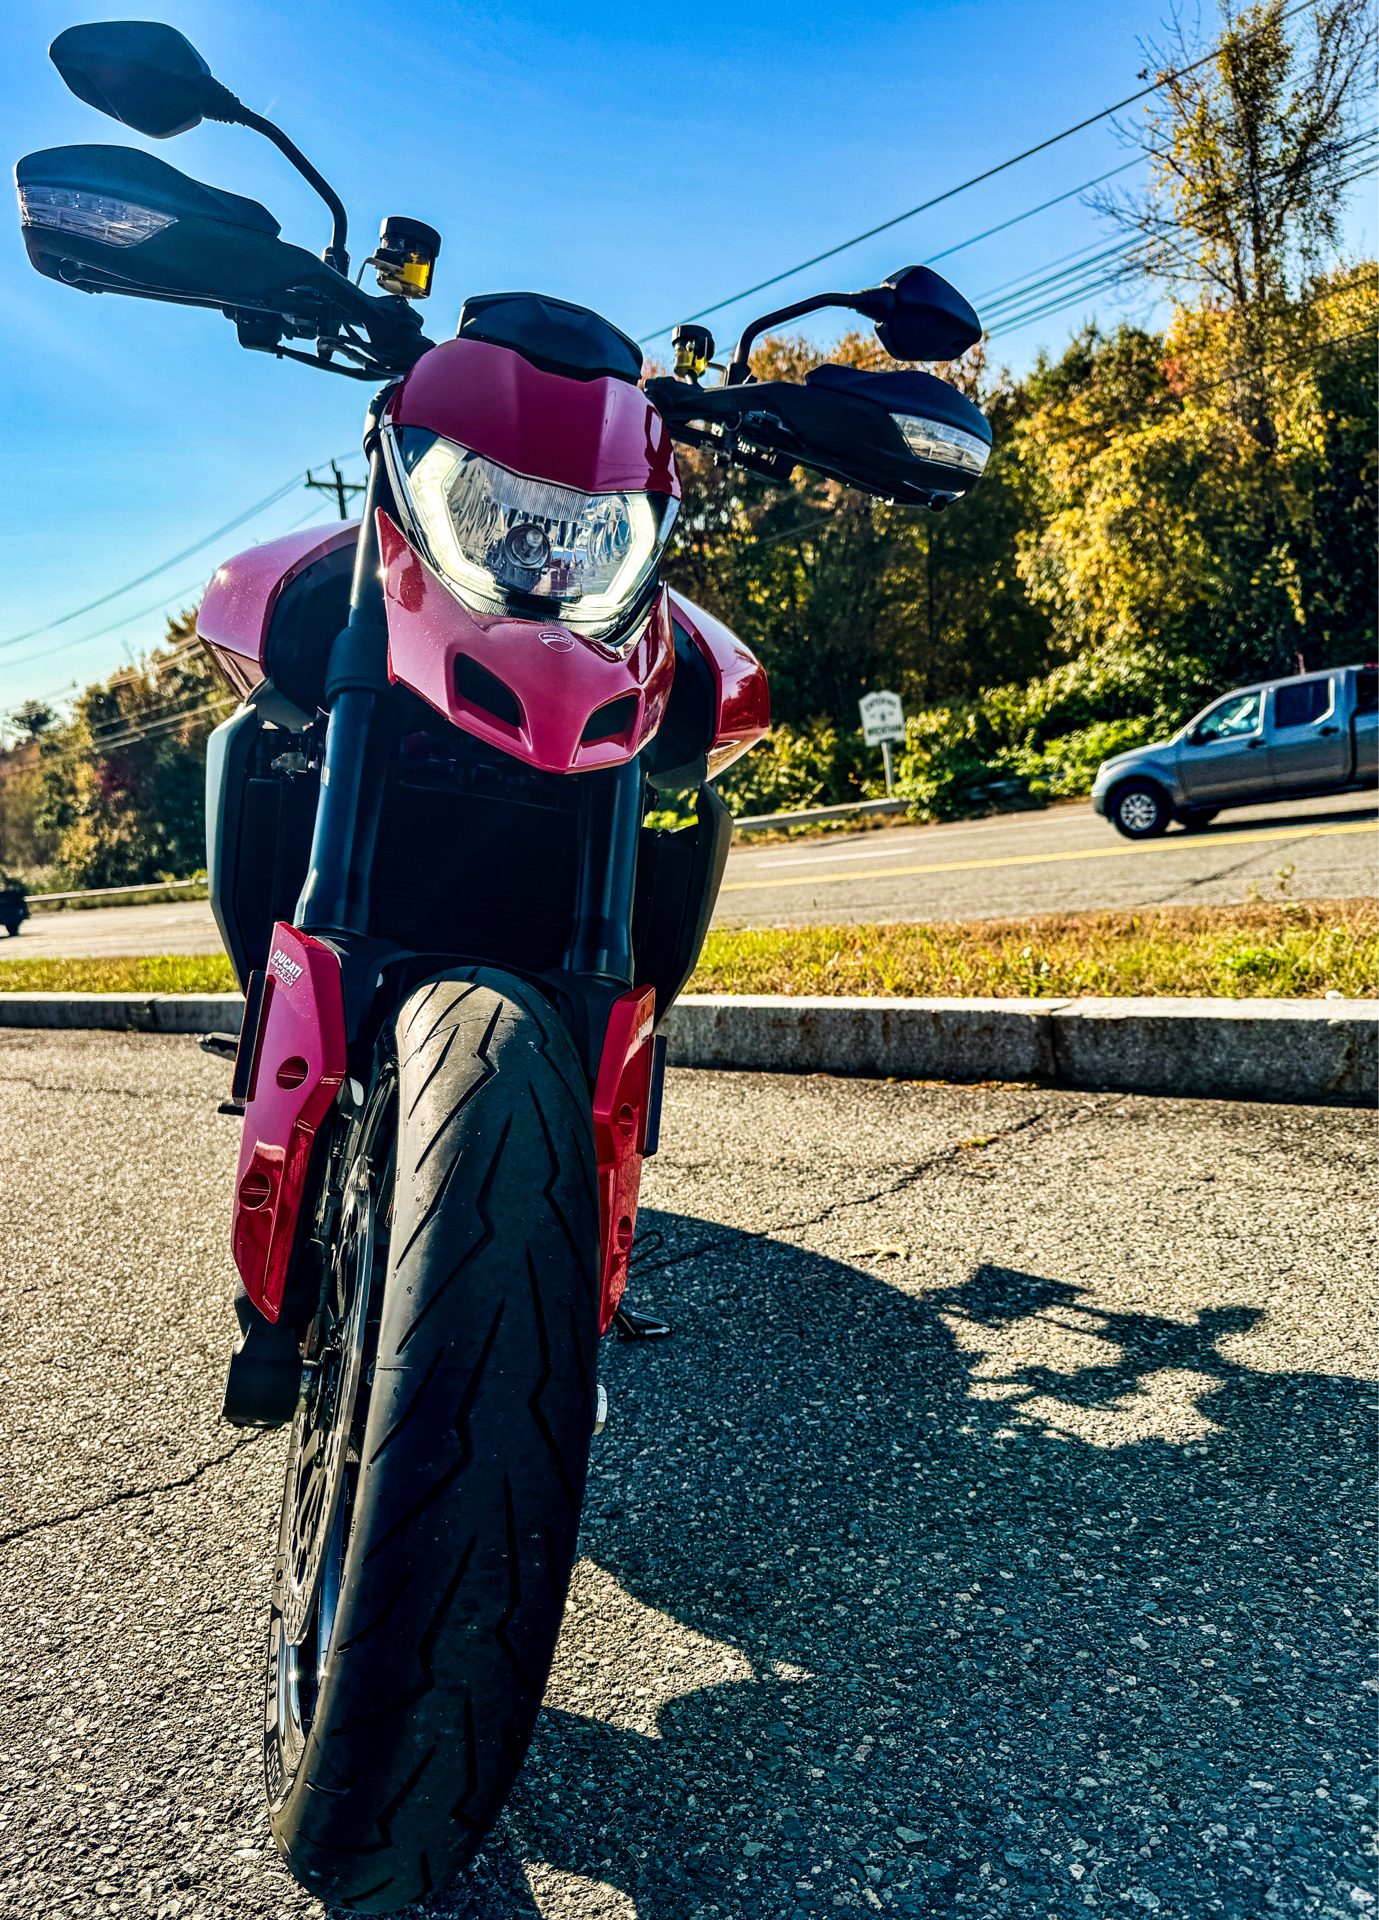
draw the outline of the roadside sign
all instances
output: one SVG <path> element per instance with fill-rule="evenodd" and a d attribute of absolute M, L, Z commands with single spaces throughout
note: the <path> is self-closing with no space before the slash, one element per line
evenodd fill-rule
<path fill-rule="evenodd" d="M 905 738 L 905 721 L 901 699 L 898 694 L 886 691 L 877 691 L 866 694 L 858 701 L 866 746 L 873 746 L 893 742 L 903 742 Z"/>

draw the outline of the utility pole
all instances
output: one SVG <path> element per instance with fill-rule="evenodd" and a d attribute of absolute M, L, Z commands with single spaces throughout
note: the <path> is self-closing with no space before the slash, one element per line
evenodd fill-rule
<path fill-rule="evenodd" d="M 346 483 L 336 462 L 332 460 L 330 464 L 333 479 L 316 480 L 308 469 L 305 485 L 307 489 L 333 493 L 338 501 L 339 517 L 343 521 L 348 519 L 347 498 L 366 491 L 364 483 Z"/>

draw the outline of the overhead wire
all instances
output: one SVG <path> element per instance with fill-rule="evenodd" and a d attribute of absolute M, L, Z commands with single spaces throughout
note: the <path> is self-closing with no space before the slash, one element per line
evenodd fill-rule
<path fill-rule="evenodd" d="M 309 469 L 304 469 L 293 476 L 291 480 L 188 547 L 128 582 L 65 614 L 36 627 L 0 640 L 0 651 L 50 632 L 101 607 L 144 584 L 232 532 L 285 498 L 300 485 Z M 336 457 L 341 460 L 355 457 L 350 452 Z"/>
<path fill-rule="evenodd" d="M 658 338 L 678 324 L 703 319 L 832 258 L 973 188 L 1163 89 L 1168 84 L 1219 58 L 1219 48 L 1214 48 L 1198 60 L 1159 76 L 1153 83 L 1027 149 L 921 203 L 760 282 L 639 337 L 645 343 Z M 1310 9 L 1312 0 L 1303 0 L 1242 39 L 1249 40 Z"/>

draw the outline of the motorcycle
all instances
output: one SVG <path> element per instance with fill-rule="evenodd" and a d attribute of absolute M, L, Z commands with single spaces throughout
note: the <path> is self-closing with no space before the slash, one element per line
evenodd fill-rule
<path fill-rule="evenodd" d="M 49 50 L 67 86 L 93 107 L 157 139 L 218 119 L 264 133 L 320 192 L 333 217 L 322 256 L 284 242 L 268 209 L 122 146 L 71 146 L 28 155 L 16 167 L 24 240 L 38 271 L 71 287 L 221 310 L 246 348 L 378 385 L 364 421 L 368 484 L 359 522 L 293 533 L 220 566 L 201 603 L 197 632 L 242 704 L 210 739 L 207 766 L 208 869 L 214 914 L 246 998 L 228 1110 L 244 1117 L 230 1228 L 241 1338 L 230 1361 L 223 1413 L 232 1424 L 291 1428 L 267 1635 L 262 1752 L 272 1832 L 291 1873 L 323 1901 L 390 1912 L 450 1880 L 472 1856 L 509 1795 L 535 1728 L 574 1560 L 590 1446 L 606 1415 L 596 1350 L 615 1323 L 633 1338 L 670 1331 L 623 1305 L 643 1163 L 658 1147 L 667 1014 L 695 967 L 724 869 L 733 823 L 712 782 L 768 729 L 767 680 L 756 658 L 722 623 L 659 579 L 679 500 L 676 441 L 779 481 L 798 464 L 879 497 L 939 510 L 976 484 L 992 441 L 980 410 L 932 373 L 821 366 L 800 383 L 754 381 L 749 350 L 761 329 L 831 306 L 863 313 L 897 360 L 951 360 L 981 337 L 977 315 L 945 281 L 920 266 L 858 293 L 817 295 L 754 321 L 711 387 L 712 335 L 691 323 L 674 332 L 675 374 L 644 380 L 639 345 L 590 309 L 524 291 L 467 298 L 455 337 L 435 344 L 420 328 L 442 241 L 425 222 L 389 217 L 369 258 L 380 292 L 351 280 L 344 205 L 283 132 L 242 105 L 172 27 L 124 21 L 68 29 Z M 644 823 L 659 795 L 694 792 L 694 823 L 670 832 Z"/>

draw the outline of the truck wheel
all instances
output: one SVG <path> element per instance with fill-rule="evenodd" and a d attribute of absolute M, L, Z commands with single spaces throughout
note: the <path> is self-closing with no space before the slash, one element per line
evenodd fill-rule
<path fill-rule="evenodd" d="M 526 1754 L 551 1664 L 573 1561 L 596 1406 L 599 1251 L 596 1158 L 586 1080 L 567 1030 L 535 989 L 492 969 L 467 968 L 439 975 L 410 994 L 381 1044 L 372 1089 L 339 1154 L 330 1271 L 292 1434 L 271 1616 L 265 1715 L 265 1767 L 273 1837 L 296 1879 L 327 1905 L 389 1913 L 444 1885 L 472 1856 L 503 1806 Z"/>
<path fill-rule="evenodd" d="M 1113 824 L 1122 835 L 1138 841 L 1160 836 L 1166 831 L 1172 817 L 1172 807 L 1162 789 L 1149 780 L 1132 780 L 1120 787 L 1113 796 L 1108 811 Z"/>
<path fill-rule="evenodd" d="M 1186 832 L 1197 832 L 1203 830 L 1218 816 L 1219 808 L 1181 808 L 1176 811 L 1176 818 Z"/>

